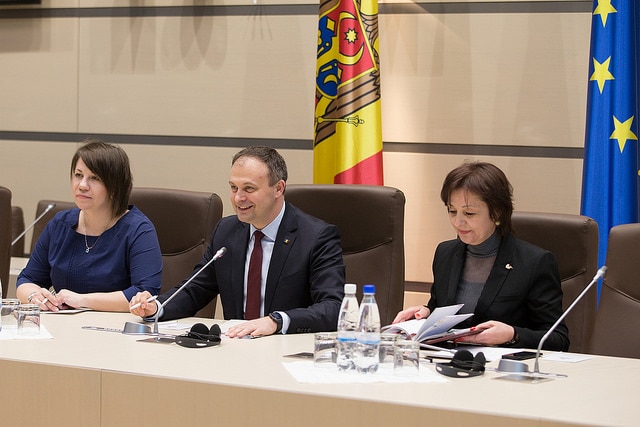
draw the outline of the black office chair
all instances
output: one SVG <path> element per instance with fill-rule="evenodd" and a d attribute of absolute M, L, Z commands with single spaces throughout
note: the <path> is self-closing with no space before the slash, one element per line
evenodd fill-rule
<path fill-rule="evenodd" d="M 22 208 L 18 206 L 12 206 L 12 243 L 25 229 L 24 216 Z M 23 236 L 12 245 L 11 256 L 14 257 L 24 257 L 25 240 L 25 236 Z"/>
<path fill-rule="evenodd" d="M 195 266 L 201 259 L 210 241 L 215 226 L 222 216 L 223 206 L 221 198 L 215 193 L 159 188 L 146 188 L 134 187 L 130 197 L 130 202 L 143 212 L 153 223 L 157 233 L 163 260 L 162 283 L 161 293 L 179 284 L 191 275 Z M 216 301 L 215 299 L 196 314 L 200 317 L 215 317 Z"/>
<path fill-rule="evenodd" d="M 382 325 L 390 324 L 398 312 L 402 310 L 404 301 L 404 278 L 405 268 L 404 245 L 404 219 L 405 197 L 401 191 L 395 188 L 383 186 L 353 185 L 341 184 L 334 185 L 305 184 L 291 184 L 286 187 L 285 197 L 287 201 L 307 213 L 337 226 L 340 234 L 344 262 L 346 267 L 346 282 L 358 284 L 358 294 L 361 299 L 363 284 L 376 284 L 376 298 L 379 308 Z"/>
<path fill-rule="evenodd" d="M 0 186 L 0 279 L 2 283 L 2 295 L 5 296 L 7 295 L 10 272 L 12 232 L 12 218 L 11 199 L 12 195 L 11 191 L 7 188 Z"/>
<path fill-rule="evenodd" d="M 32 253 L 38 239 L 47 224 L 58 212 L 76 207 L 75 203 L 66 201 L 44 200 L 40 200 L 36 208 L 35 220 L 44 213 L 44 215 L 36 223 L 33 228 L 29 253 Z M 48 205 L 53 205 L 53 207 L 47 211 Z"/>
<path fill-rule="evenodd" d="M 563 294 L 563 309 L 567 308 L 583 290 L 594 276 L 598 268 L 597 262 L 598 244 L 598 225 L 592 218 L 578 215 L 535 212 L 513 211 L 512 221 L 516 237 L 527 241 L 551 252 L 555 255 L 559 269 Z M 573 352 L 585 352 L 593 329 L 596 307 L 597 292 L 594 286 L 564 319 L 569 332 L 570 345 L 569 350 Z"/>
<path fill-rule="evenodd" d="M 635 223 L 616 226 L 611 229 L 609 234 L 606 260 L 607 270 L 602 285 L 599 305 L 592 337 L 589 344 L 588 353 L 619 357 L 640 358 L 640 283 L 638 279 L 638 266 L 640 262 L 640 223 Z"/>

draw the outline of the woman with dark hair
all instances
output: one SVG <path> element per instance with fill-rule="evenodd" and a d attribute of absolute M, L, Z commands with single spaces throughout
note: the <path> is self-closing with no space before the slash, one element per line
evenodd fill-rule
<path fill-rule="evenodd" d="M 129 301 L 136 293 L 147 290 L 153 295 L 159 294 L 161 283 L 162 257 L 155 229 L 150 221 L 138 208 L 127 205 L 132 187 L 132 176 L 127 154 L 118 146 L 97 140 L 88 140 L 75 152 L 71 164 L 71 188 L 76 208 L 57 213 L 47 224 L 37 242 L 26 266 L 17 279 L 17 296 L 21 301 L 38 304 L 42 310 L 56 311 L 63 308 L 87 308 L 104 311 L 129 311 Z"/>
<path fill-rule="evenodd" d="M 472 317 L 457 326 L 461 328 L 475 326 L 481 333 L 460 338 L 456 341 L 485 345 L 536 348 L 541 338 L 562 314 L 562 293 L 557 263 L 552 253 L 514 237 L 511 220 L 513 210 L 512 187 L 503 172 L 493 164 L 482 162 L 468 162 L 451 171 L 444 180 L 441 192 L 441 198 L 447 209 L 450 221 L 457 235 L 457 239 L 439 243 L 433 261 L 434 281 L 431 290 L 431 298 L 427 305 L 410 307 L 397 314 L 394 323 L 414 318 L 421 319 L 428 317 L 436 307 L 464 304 L 459 313 L 473 313 Z M 566 351 L 569 346 L 568 331 L 563 321 L 545 342 L 544 349 Z"/>

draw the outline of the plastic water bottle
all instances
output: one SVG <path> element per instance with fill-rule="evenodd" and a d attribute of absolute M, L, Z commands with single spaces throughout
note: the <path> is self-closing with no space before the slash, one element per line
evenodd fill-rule
<path fill-rule="evenodd" d="M 378 307 L 375 298 L 375 285 L 368 284 L 363 286 L 363 298 L 360 306 L 356 350 L 356 368 L 359 373 L 373 373 L 378 370 L 379 360 L 380 326 L 380 319 Z"/>
<path fill-rule="evenodd" d="M 357 331 L 359 316 L 359 308 L 356 296 L 356 284 L 344 284 L 344 297 L 341 305 L 338 319 L 337 334 L 337 365 L 339 370 L 343 371 L 355 369 L 355 350 L 357 342 Z"/>

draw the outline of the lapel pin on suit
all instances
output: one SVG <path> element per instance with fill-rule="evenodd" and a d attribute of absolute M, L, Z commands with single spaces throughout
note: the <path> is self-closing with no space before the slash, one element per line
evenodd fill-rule
<path fill-rule="evenodd" d="M 284 239 L 284 244 L 289 244 L 290 242 L 290 240 L 288 239 Z"/>
<path fill-rule="evenodd" d="M 508 262 L 505 266 L 506 269 L 509 270 L 513 270 L 513 266 L 509 263 Z"/>

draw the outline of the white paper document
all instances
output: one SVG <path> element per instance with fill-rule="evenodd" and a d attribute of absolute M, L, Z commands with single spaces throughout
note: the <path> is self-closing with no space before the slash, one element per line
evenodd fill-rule
<path fill-rule="evenodd" d="M 382 332 L 392 332 L 404 334 L 419 342 L 445 334 L 458 324 L 472 316 L 474 313 L 464 314 L 455 314 L 462 308 L 463 304 L 458 304 L 445 307 L 438 307 L 425 319 L 415 319 L 386 326 L 382 328 Z"/>
<path fill-rule="evenodd" d="M 3 327 L 0 333 L 0 340 L 29 340 L 48 339 L 52 339 L 53 337 L 47 330 L 43 325 L 40 325 L 40 334 L 24 335 L 18 335 L 16 326 L 10 327 Z"/>

